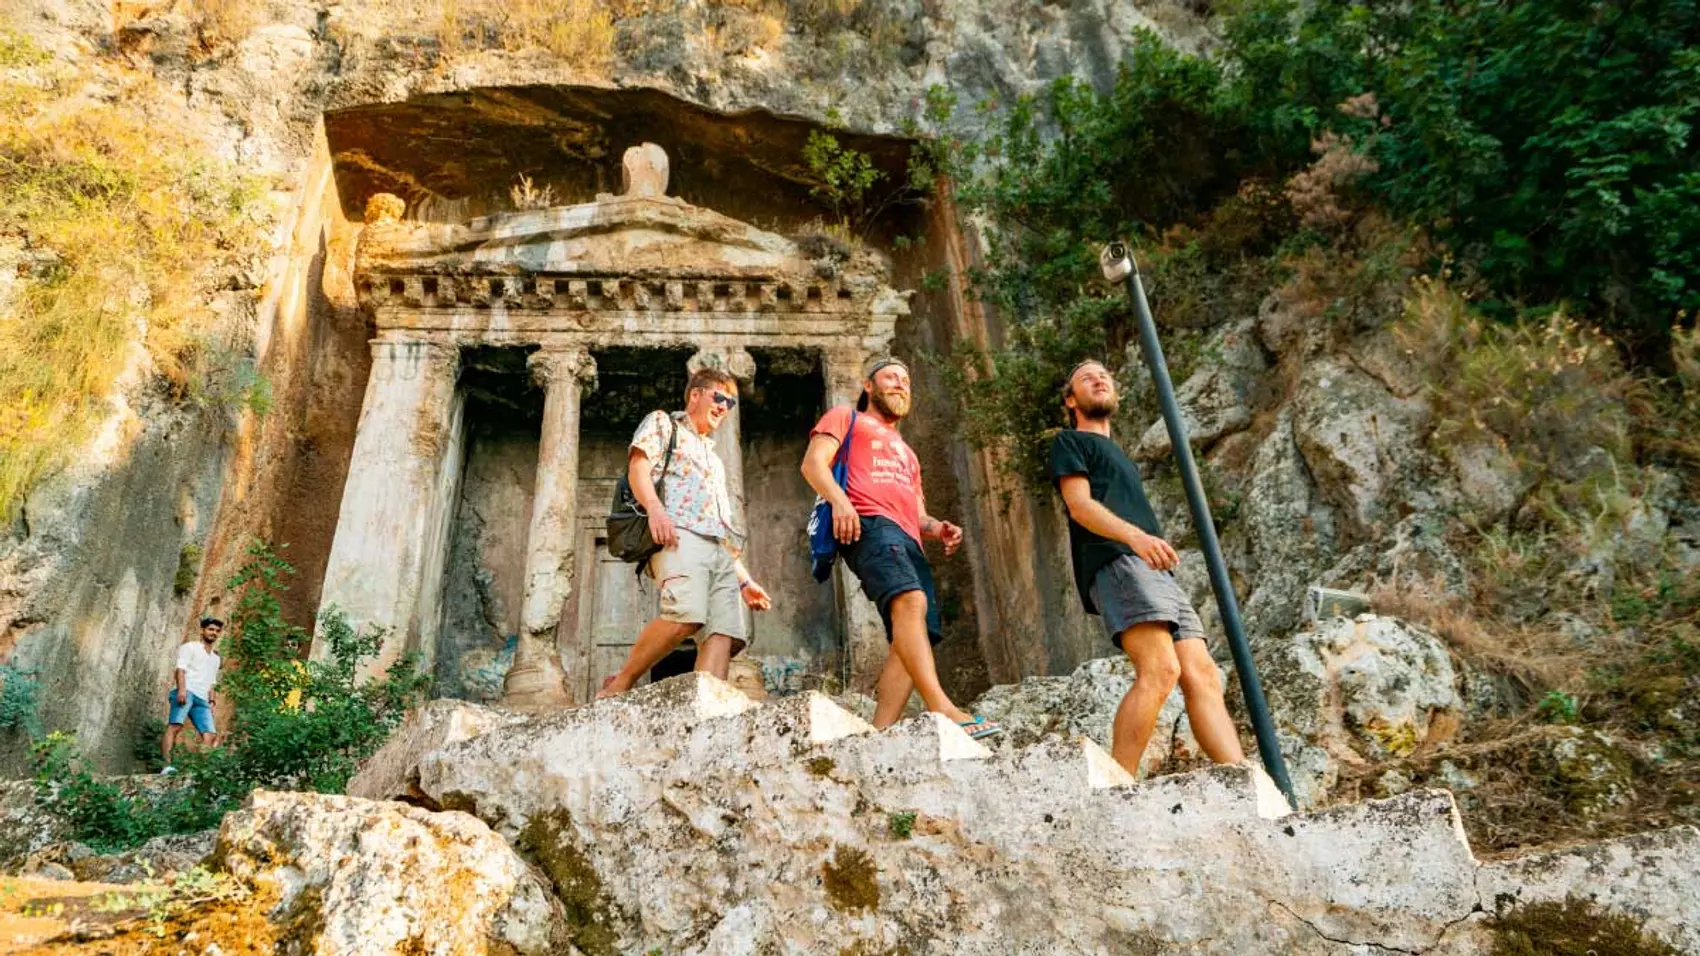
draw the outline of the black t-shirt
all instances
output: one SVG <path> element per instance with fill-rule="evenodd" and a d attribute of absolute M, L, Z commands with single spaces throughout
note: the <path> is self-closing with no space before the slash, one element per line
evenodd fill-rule
<path fill-rule="evenodd" d="M 1051 448 L 1049 470 L 1053 483 L 1059 487 L 1063 476 L 1084 475 L 1088 478 L 1092 498 L 1102 504 L 1118 517 L 1155 536 L 1161 536 L 1160 526 L 1145 495 L 1137 467 L 1114 441 L 1097 433 L 1068 429 L 1058 434 Z M 1097 572 L 1120 556 L 1134 553 L 1126 545 L 1105 538 L 1080 525 L 1070 517 L 1070 549 L 1076 584 L 1085 610 L 1093 614 L 1098 613 L 1089 593 Z"/>

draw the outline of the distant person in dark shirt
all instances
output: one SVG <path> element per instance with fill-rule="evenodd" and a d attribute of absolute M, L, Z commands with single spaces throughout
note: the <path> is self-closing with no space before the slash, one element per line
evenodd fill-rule
<path fill-rule="evenodd" d="M 1218 763 L 1238 763 L 1244 756 L 1234 725 L 1225 706 L 1220 674 L 1208 650 L 1200 618 L 1172 573 L 1180 558 L 1165 539 L 1144 492 L 1137 467 L 1110 437 L 1111 419 L 1120 404 L 1114 380 L 1105 365 L 1089 360 L 1075 367 L 1063 389 L 1063 403 L 1072 428 L 1059 433 L 1052 447 L 1049 470 L 1069 512 L 1070 549 L 1076 584 L 1086 612 L 1100 616 L 1111 641 L 1128 656 L 1136 671 L 1135 682 L 1119 706 L 1113 723 L 1112 755 L 1129 773 L 1136 773 L 1163 704 L 1178 681 L 1184 696 L 1190 725 L 1204 752 Z"/>

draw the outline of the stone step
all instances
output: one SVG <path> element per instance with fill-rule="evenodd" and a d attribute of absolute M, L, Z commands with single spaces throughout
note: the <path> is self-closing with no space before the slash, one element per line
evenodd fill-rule
<path fill-rule="evenodd" d="M 814 759 L 822 757 L 834 763 L 835 776 L 889 787 L 932 780 L 941 776 L 946 764 L 957 761 L 983 761 L 993 756 L 989 749 L 972 739 L 951 720 L 935 713 L 925 713 L 900 721 L 883 731 L 846 738 L 824 748 Z"/>
<path fill-rule="evenodd" d="M 1644 929 L 1670 942 L 1680 951 L 1700 954 L 1700 897 L 1693 884 L 1696 860 L 1700 860 L 1700 829 L 1688 825 L 1482 865 L 1476 882 L 1484 908 L 1492 914 L 1530 903 L 1562 903 L 1570 896 L 1582 896 L 1608 910 L 1633 913 Z"/>
<path fill-rule="evenodd" d="M 529 719 L 501 734 L 480 736 L 421 754 L 418 759 L 418 787 L 435 805 L 473 812 L 511 836 L 541 809 L 583 810 L 591 801 L 612 801 L 630 810 L 629 801 L 651 770 L 675 761 L 690 748 L 702 724 L 755 711 L 760 706 L 729 685 L 709 675 L 694 672 L 591 704 Z"/>
<path fill-rule="evenodd" d="M 1468 917 L 1481 902 L 1474 883 L 1477 866 L 1450 791 L 1416 790 L 1396 797 L 1289 816 L 1242 829 L 1249 842 L 1262 846 L 1264 857 L 1281 863 L 1260 879 L 1291 915 L 1330 939 L 1375 939 L 1385 948 L 1416 951 L 1432 947 L 1450 924 Z"/>
<path fill-rule="evenodd" d="M 1384 800 L 1295 815 L 1255 764 L 1219 767 L 1135 782 L 1086 738 L 1047 737 L 994 755 L 944 718 L 924 714 L 879 733 L 823 696 L 805 693 L 758 707 L 731 697 L 711 678 L 694 676 L 622 699 L 522 723 L 439 749 L 421 763 L 420 785 L 477 814 L 529 856 L 569 875 L 628 951 L 689 951 L 711 939 L 785 938 L 795 952 L 839 953 L 847 941 L 914 942 L 920 951 L 1007 956 L 1012 953 L 1482 953 L 1483 916 L 1500 900 L 1553 899 L 1587 886 L 1614 908 L 1646 915 L 1651 930 L 1684 941 L 1696 904 L 1684 891 L 1700 842 L 1694 831 L 1644 844 L 1604 845 L 1483 867 L 1470 854 L 1450 793 L 1423 790 Z"/>

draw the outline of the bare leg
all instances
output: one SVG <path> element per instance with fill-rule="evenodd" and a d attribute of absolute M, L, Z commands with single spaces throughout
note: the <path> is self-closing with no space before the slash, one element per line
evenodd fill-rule
<path fill-rule="evenodd" d="M 167 727 L 163 740 L 161 751 L 165 764 L 170 765 L 171 755 L 182 729 L 182 724 L 172 724 Z"/>
<path fill-rule="evenodd" d="M 917 590 L 898 595 L 889 605 L 894 633 L 890 651 L 901 663 L 929 711 L 937 712 L 957 722 L 969 720 L 970 716 L 955 706 L 942 689 L 938 679 L 926 625 L 926 597 L 924 592 Z M 882 697 L 878 703 L 881 708 L 892 706 Z M 897 703 L 896 707 L 900 711 L 903 703 Z M 905 693 L 903 702 L 908 701 Z"/>
<path fill-rule="evenodd" d="M 890 650 L 876 686 L 876 709 L 872 722 L 875 729 L 885 729 L 897 721 L 906 707 L 914 685 L 895 652 Z"/>
<path fill-rule="evenodd" d="M 1112 730 L 1112 757 L 1131 774 L 1137 774 L 1140 761 L 1153 733 L 1160 710 L 1178 680 L 1181 671 L 1170 630 L 1165 623 L 1137 624 L 1121 633 L 1122 648 L 1136 668 L 1135 682 L 1118 707 Z"/>
<path fill-rule="evenodd" d="M 709 673 L 723 681 L 728 679 L 730 661 L 733 655 L 734 640 L 729 636 L 721 634 L 713 634 L 704 641 L 699 643 L 694 670 Z"/>
<path fill-rule="evenodd" d="M 1225 705 L 1220 674 L 1203 640 L 1188 639 L 1175 642 L 1174 647 L 1181 669 L 1179 680 L 1193 734 L 1207 755 L 1217 763 L 1237 763 L 1245 757 L 1234 725 Z"/>
<path fill-rule="evenodd" d="M 644 627 L 633 646 L 622 669 L 606 682 L 597 695 L 597 700 L 629 691 L 642 676 L 686 638 L 701 628 L 701 623 L 682 623 L 656 618 Z"/>

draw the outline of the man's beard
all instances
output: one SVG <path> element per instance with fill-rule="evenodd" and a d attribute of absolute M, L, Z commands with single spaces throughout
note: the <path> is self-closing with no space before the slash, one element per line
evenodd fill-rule
<path fill-rule="evenodd" d="M 887 418 L 896 421 L 906 417 L 911 407 L 911 400 L 909 396 L 900 392 L 873 391 L 870 395 L 871 404 L 881 412 Z"/>
<path fill-rule="evenodd" d="M 1106 398 L 1095 398 L 1087 396 L 1076 396 L 1076 412 L 1079 417 L 1094 420 L 1107 419 L 1119 409 L 1119 396 L 1113 396 Z"/>

